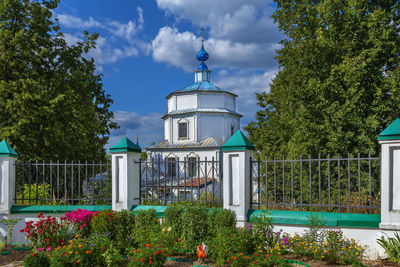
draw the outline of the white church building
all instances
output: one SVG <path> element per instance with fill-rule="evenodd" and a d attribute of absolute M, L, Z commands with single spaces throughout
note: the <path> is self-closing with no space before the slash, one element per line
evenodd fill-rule
<path fill-rule="evenodd" d="M 240 127 L 240 118 L 243 116 L 236 112 L 236 101 L 237 95 L 216 86 L 210 82 L 211 72 L 205 63 L 209 56 L 202 43 L 202 47 L 195 57 L 200 61 L 199 67 L 194 71 L 194 83 L 171 93 L 166 97 L 167 101 L 167 113 L 162 117 L 164 124 L 164 140 L 159 143 L 151 145 L 146 148 L 149 157 L 173 160 L 210 160 L 214 159 L 219 160 L 221 147 Z"/>
<path fill-rule="evenodd" d="M 216 202 L 221 201 L 222 192 L 221 181 L 221 147 L 240 127 L 240 120 L 242 116 L 236 112 L 236 101 L 237 95 L 221 89 L 210 82 L 211 72 L 205 63 L 209 56 L 205 49 L 202 41 L 202 47 L 195 57 L 201 62 L 194 72 L 194 83 L 173 92 L 167 96 L 167 113 L 162 117 L 164 125 L 164 140 L 159 143 L 150 145 L 146 149 L 148 157 L 146 164 L 142 171 L 142 195 L 147 199 L 154 200 L 154 195 L 169 202 L 179 199 L 195 199 Z"/>

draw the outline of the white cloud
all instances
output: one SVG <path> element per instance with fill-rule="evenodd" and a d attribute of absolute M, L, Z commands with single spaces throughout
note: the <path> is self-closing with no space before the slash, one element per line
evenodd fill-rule
<path fill-rule="evenodd" d="M 87 29 L 95 27 L 98 28 L 104 28 L 104 25 L 91 17 L 89 17 L 89 19 L 85 21 L 78 17 L 72 15 L 66 14 L 56 14 L 56 16 L 59 22 L 62 26 L 70 28 L 83 29 Z"/>
<path fill-rule="evenodd" d="M 139 142 L 142 148 L 144 148 L 149 145 L 153 142 L 160 142 L 163 138 L 163 124 L 161 119 L 162 115 L 158 113 L 151 113 L 144 115 L 139 114 L 135 112 L 123 111 L 115 111 L 115 121 L 120 125 L 120 129 L 114 130 L 111 132 L 109 144 L 112 146 L 126 136 L 132 140 L 132 141 L 136 142 L 136 131 L 139 131 Z"/>
<path fill-rule="evenodd" d="M 224 90 L 227 90 L 234 93 L 238 95 L 237 104 L 237 111 L 243 115 L 241 122 L 242 126 L 246 126 L 254 116 L 255 112 L 260 108 L 257 105 L 256 93 L 267 92 L 270 90 L 269 85 L 277 72 L 277 68 L 276 70 L 267 71 L 263 73 L 257 74 L 245 72 L 232 72 L 228 74 L 219 75 L 219 74 L 215 77 L 214 82 L 216 85 Z"/>
<path fill-rule="evenodd" d="M 205 46 L 210 55 L 209 66 L 213 68 L 219 67 L 233 69 L 275 69 L 277 65 L 274 59 L 276 49 L 280 47 L 279 42 L 282 37 L 271 17 L 273 9 L 271 0 L 195 0 L 191 1 L 175 0 L 157 0 L 158 7 L 165 10 L 166 14 L 174 16 L 178 21 L 187 20 L 197 27 L 206 26 L 208 37 L 205 42 Z M 192 71 L 195 67 L 194 55 L 200 46 L 200 38 L 190 31 L 180 32 L 176 26 L 167 26 L 160 29 L 152 44 L 154 60 L 167 63 L 174 66 L 179 67 L 187 71 Z"/>
<path fill-rule="evenodd" d="M 103 65 L 116 62 L 124 58 L 139 56 L 141 52 L 147 55 L 150 53 L 151 45 L 137 38 L 138 34 L 143 30 L 144 22 L 143 9 L 139 7 L 136 8 L 138 16 L 137 21 L 133 20 L 130 20 L 126 23 L 110 20 L 98 21 L 91 17 L 85 20 L 75 16 L 66 14 L 55 14 L 59 22 L 62 27 L 78 29 L 84 30 L 93 28 L 96 30 L 105 31 L 106 35 L 101 33 L 96 42 L 96 48 L 91 50 L 87 55 L 94 58 L 99 71 L 102 71 Z M 79 41 L 83 41 L 81 38 L 81 33 L 75 34 L 65 34 L 65 38 L 68 44 L 71 45 Z M 125 42 L 120 42 L 122 40 Z"/>
<path fill-rule="evenodd" d="M 207 63 L 212 69 L 217 67 L 235 69 L 241 69 L 245 68 L 252 69 L 268 69 L 276 67 L 276 63 L 273 59 L 276 50 L 280 46 L 274 43 L 239 43 L 227 40 L 210 38 L 204 42 L 206 49 L 210 55 L 209 61 Z M 158 62 L 164 62 L 174 66 L 179 67 L 187 71 L 193 71 L 199 62 L 195 59 L 195 55 L 198 50 L 201 43 L 201 38 L 196 36 L 192 33 L 187 31 L 183 32 L 179 32 L 177 28 L 164 27 L 160 29 L 158 34 L 152 43 L 153 55 L 154 60 Z"/>

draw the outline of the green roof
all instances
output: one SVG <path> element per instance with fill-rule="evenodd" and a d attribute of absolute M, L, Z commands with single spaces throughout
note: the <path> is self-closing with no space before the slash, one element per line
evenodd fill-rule
<path fill-rule="evenodd" d="M 9 156 L 13 157 L 18 158 L 18 155 L 16 151 L 4 140 L 1 142 L 0 143 L 0 156 Z"/>
<path fill-rule="evenodd" d="M 112 153 L 121 152 L 141 152 L 141 148 L 126 137 L 119 142 L 117 144 L 110 148 L 110 152 Z"/>
<path fill-rule="evenodd" d="M 394 121 L 385 129 L 378 135 L 378 140 L 393 140 L 400 139 L 400 119 L 398 118 Z"/>
<path fill-rule="evenodd" d="M 223 145 L 221 150 L 223 151 L 242 150 L 255 150 L 255 147 L 240 130 L 239 130 L 229 138 L 227 142 Z"/>

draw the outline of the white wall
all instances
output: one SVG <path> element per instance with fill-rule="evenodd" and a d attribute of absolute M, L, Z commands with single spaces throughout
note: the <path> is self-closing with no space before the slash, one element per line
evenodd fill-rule
<path fill-rule="evenodd" d="M 235 131 L 239 129 L 240 125 L 240 118 L 236 116 L 229 114 L 221 114 L 203 113 L 198 115 L 198 141 L 203 140 L 212 136 L 218 139 L 223 142 L 225 142 L 230 138 L 231 134 L 231 125 L 235 125 Z"/>
<path fill-rule="evenodd" d="M 167 107 L 168 113 L 173 111 L 176 110 L 176 96 L 171 96 L 168 100 L 167 104 L 168 108 Z"/>
<path fill-rule="evenodd" d="M 223 108 L 228 109 L 234 111 L 236 111 L 235 102 L 235 98 L 233 95 L 226 93 L 213 93 L 205 92 L 203 93 L 198 93 L 198 104 L 199 108 Z"/>
<path fill-rule="evenodd" d="M 177 100 L 176 108 L 177 110 L 193 108 L 197 108 L 197 94 L 187 94 L 183 95 L 180 95 L 176 96 L 176 102 Z"/>

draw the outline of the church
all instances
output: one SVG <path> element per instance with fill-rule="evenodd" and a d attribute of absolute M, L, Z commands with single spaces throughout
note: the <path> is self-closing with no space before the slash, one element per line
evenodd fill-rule
<path fill-rule="evenodd" d="M 172 92 L 166 97 L 167 103 L 167 113 L 162 117 L 164 125 L 164 140 L 159 143 L 150 145 L 146 149 L 149 157 L 159 159 L 168 159 L 169 162 L 174 161 L 219 160 L 221 147 L 240 127 L 240 118 L 243 116 L 236 112 L 236 100 L 237 96 L 231 92 L 221 89 L 210 82 L 211 72 L 205 63 L 208 60 L 209 56 L 204 47 L 204 41 L 202 37 L 202 45 L 196 57 L 200 63 L 194 73 L 194 83 L 183 88 Z"/>

